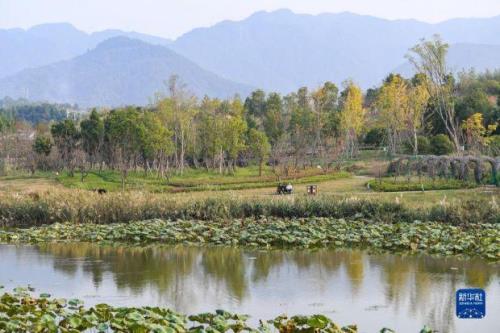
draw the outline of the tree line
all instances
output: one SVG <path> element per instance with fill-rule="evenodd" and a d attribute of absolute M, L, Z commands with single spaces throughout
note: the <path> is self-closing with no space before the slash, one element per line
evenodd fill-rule
<path fill-rule="evenodd" d="M 23 140 L 29 143 L 29 148 L 21 149 L 21 142 L 31 126 L 0 113 L 0 139 L 3 146 L 3 158 L 8 157 L 32 169 L 66 169 L 70 174 L 79 169 L 83 179 L 89 170 L 107 168 L 119 170 L 124 183 L 130 170 L 140 170 L 168 178 L 172 172 L 182 174 L 186 168 L 203 168 L 221 173 L 232 173 L 237 166 L 257 164 L 261 173 L 265 164 L 271 165 L 278 176 L 309 166 L 319 166 L 326 170 L 337 166 L 343 159 L 355 157 L 361 145 L 384 147 L 389 154 L 461 153 L 465 150 L 479 154 L 497 154 L 500 145 L 498 124 L 500 117 L 500 72 L 489 72 L 482 74 L 467 72 L 454 76 L 446 65 L 447 45 L 437 36 L 430 40 L 423 40 L 409 51 L 408 59 L 413 63 L 417 74 L 408 80 L 397 74 L 390 74 L 380 86 L 363 91 L 352 81 L 346 81 L 340 88 L 330 81 L 315 89 L 302 88 L 283 96 L 279 93 L 256 90 L 244 100 L 239 97 L 223 100 L 206 97 L 199 100 L 189 93 L 176 76 L 169 78 L 167 96 L 158 94 L 152 104 L 146 107 L 125 107 L 108 110 L 93 110 L 83 119 L 56 119 L 49 124 L 44 122 L 35 125 L 34 136 Z"/>

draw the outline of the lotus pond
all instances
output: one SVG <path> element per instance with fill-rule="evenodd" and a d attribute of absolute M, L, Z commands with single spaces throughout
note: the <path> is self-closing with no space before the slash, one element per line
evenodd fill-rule
<path fill-rule="evenodd" d="M 500 224 L 479 223 L 456 226 L 439 222 L 413 222 L 385 223 L 371 219 L 364 219 L 360 215 L 359 219 L 309 218 L 284 219 L 262 217 L 257 219 L 251 218 L 210 221 L 190 220 L 153 220 L 138 222 L 107 224 L 109 225 L 91 224 L 60 223 L 25 229 L 0 229 L 0 242 L 27 243 L 35 243 L 51 241 L 76 241 L 137 244 L 185 244 L 198 245 L 203 244 L 265 248 L 290 248 L 351 247 L 366 248 L 377 251 L 406 252 L 422 252 L 449 256 L 453 255 L 482 257 L 492 261 L 500 261 Z"/>
<path fill-rule="evenodd" d="M 251 315 L 247 324 L 257 329 L 260 319 L 272 319 L 284 313 L 320 316 L 295 319 L 294 326 L 303 320 L 323 326 L 324 315 L 342 326 L 357 324 L 360 332 L 378 332 L 386 326 L 398 332 L 418 332 L 425 325 L 441 332 L 498 332 L 499 324 L 495 314 L 500 313 L 500 288 L 500 263 L 479 258 L 439 257 L 419 253 L 407 254 L 369 253 L 365 251 L 327 248 L 290 250 L 186 245 L 126 245 L 77 242 L 42 242 L 34 244 L 0 244 L 0 285 L 5 286 L 0 291 L 12 293 L 13 287 L 30 285 L 37 289 L 30 293 L 38 298 L 23 302 L 25 307 L 56 303 L 58 298 L 81 299 L 87 308 L 94 307 L 93 313 L 79 310 L 81 316 L 67 318 L 67 327 L 104 315 L 112 308 L 117 325 L 124 322 L 136 324 L 146 317 L 170 321 L 173 329 L 201 325 L 215 315 L 184 317 L 176 314 L 212 313 L 218 308 L 234 313 Z M 480 320 L 458 320 L 454 314 L 455 291 L 465 287 L 483 287 L 488 295 L 486 317 Z M 221 322 L 241 325 L 242 317 L 220 312 Z M 12 307 L 22 301 L 11 294 L 1 302 Z M 152 308 L 116 309 L 123 306 L 132 307 L 146 306 L 168 308 L 175 312 Z M 278 318 L 271 326 L 289 325 L 286 320 Z M 79 308 L 80 302 L 73 299 L 68 306 Z"/>

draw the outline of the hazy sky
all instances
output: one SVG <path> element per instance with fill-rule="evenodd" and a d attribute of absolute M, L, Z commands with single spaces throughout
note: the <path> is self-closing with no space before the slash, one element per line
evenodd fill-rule
<path fill-rule="evenodd" d="M 457 17 L 490 17 L 500 14 L 500 0 L 0 0 L 0 28 L 20 27 L 25 28 L 41 23 L 56 22 L 68 22 L 85 31 L 90 32 L 113 28 L 135 31 L 173 38 L 196 27 L 209 26 L 226 19 L 240 20 L 259 10 L 272 10 L 282 8 L 288 8 L 298 13 L 309 13 L 336 12 L 347 11 L 392 19 L 411 18 L 429 22 L 436 22 Z"/>

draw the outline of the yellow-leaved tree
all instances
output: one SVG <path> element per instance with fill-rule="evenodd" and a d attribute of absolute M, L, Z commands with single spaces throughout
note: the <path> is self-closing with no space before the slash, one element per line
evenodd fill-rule
<path fill-rule="evenodd" d="M 430 96 L 426 84 L 426 80 L 425 76 L 417 74 L 414 79 L 409 91 L 408 102 L 408 106 L 404 115 L 405 126 L 410 135 L 411 139 L 408 141 L 412 147 L 415 155 L 419 152 L 418 141 L 418 132 L 422 125 L 425 111 L 429 102 Z"/>
<path fill-rule="evenodd" d="M 424 112 L 428 103 L 429 95 L 425 82 L 425 76 L 419 75 L 414 78 L 413 82 L 409 82 L 397 74 L 390 74 L 384 82 L 377 97 L 375 105 L 378 112 L 378 121 L 380 126 L 386 129 L 388 148 L 391 153 L 395 153 L 403 140 L 406 140 L 412 148 L 414 154 L 418 154 L 418 131 L 422 125 Z"/>
<path fill-rule="evenodd" d="M 482 149 L 487 147 L 490 139 L 487 137 L 497 129 L 497 125 L 490 125 L 486 128 L 483 124 L 483 115 L 480 113 L 475 113 L 463 121 L 461 126 L 464 132 L 466 140 L 468 150 L 473 151 L 480 152 Z"/>
<path fill-rule="evenodd" d="M 363 106 L 363 96 L 360 87 L 355 84 L 351 81 L 347 81 L 344 85 L 345 87 L 341 94 L 341 100 L 340 98 L 341 107 L 340 118 L 341 128 L 345 136 L 345 150 L 347 157 L 352 158 L 357 150 L 357 140 L 362 130 L 365 123 L 366 110 Z"/>
<path fill-rule="evenodd" d="M 409 101 L 408 88 L 407 82 L 399 75 L 390 74 L 384 82 L 377 97 L 375 105 L 378 112 L 378 122 L 381 127 L 385 128 L 389 153 L 395 153 L 397 148 L 400 144 L 402 139 L 402 135 L 405 129 L 405 118 L 407 117 Z"/>

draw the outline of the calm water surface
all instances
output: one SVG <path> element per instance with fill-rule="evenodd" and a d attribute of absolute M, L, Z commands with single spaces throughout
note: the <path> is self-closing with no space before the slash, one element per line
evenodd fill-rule
<path fill-rule="evenodd" d="M 0 283 L 9 289 L 30 284 L 42 292 L 48 292 L 57 297 L 80 298 L 88 305 L 105 302 L 115 305 L 159 305 L 172 308 L 180 312 L 190 314 L 222 308 L 234 312 L 250 314 L 254 319 L 270 319 L 282 313 L 293 314 L 323 313 L 342 325 L 357 323 L 361 332 L 376 332 L 383 327 L 390 327 L 400 332 L 417 332 L 425 323 L 442 332 L 500 332 L 500 265 L 494 265 L 478 259 L 466 260 L 437 258 L 428 256 L 372 255 L 362 251 L 317 250 L 263 251 L 213 247 L 188 247 L 184 246 L 136 248 L 80 244 L 48 244 L 32 246 L 0 245 Z M 466 287 L 483 287 L 487 294 L 487 316 L 479 320 L 455 319 L 455 290 Z"/>

